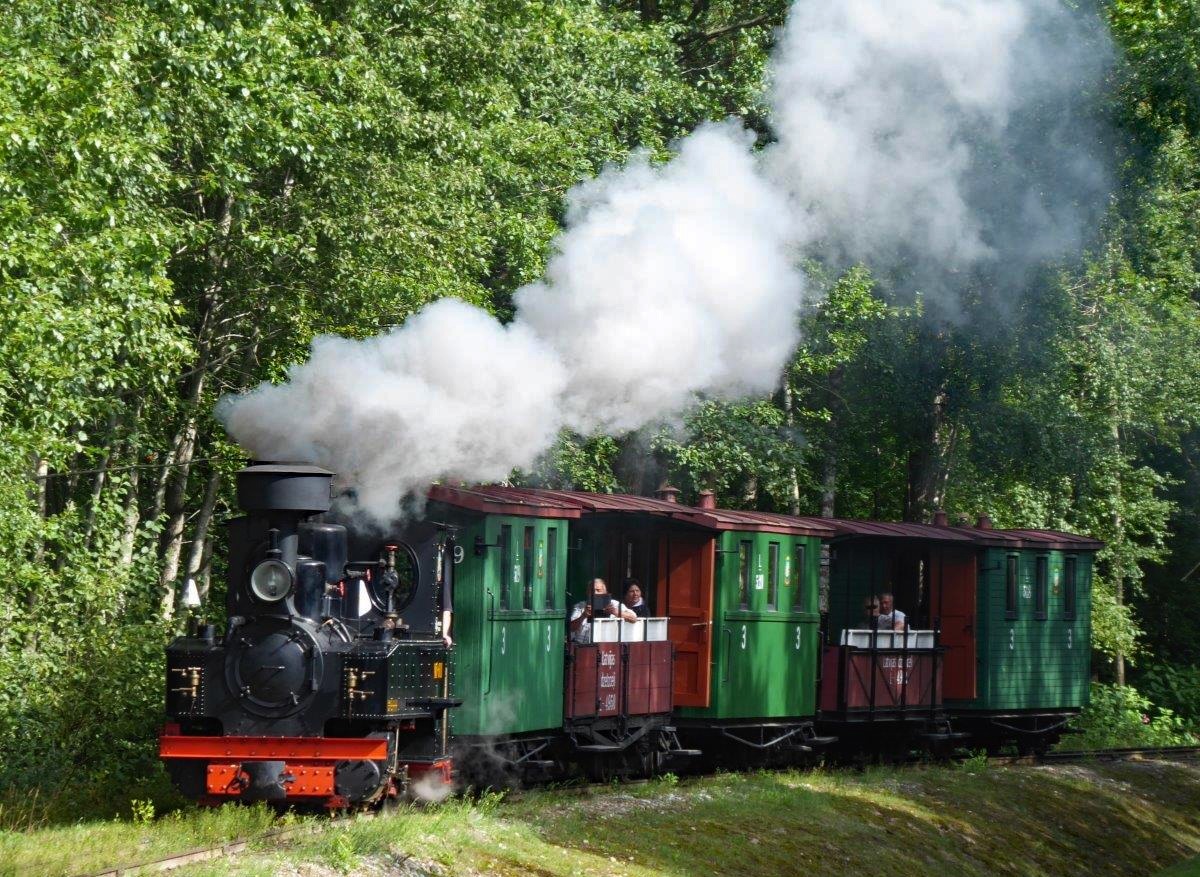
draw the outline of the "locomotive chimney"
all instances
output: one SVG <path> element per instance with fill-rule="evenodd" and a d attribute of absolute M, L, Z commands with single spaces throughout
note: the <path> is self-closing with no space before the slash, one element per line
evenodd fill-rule
<path fill-rule="evenodd" d="M 716 508 L 715 493 L 710 490 L 704 490 L 699 493 L 698 508 L 709 510 Z"/>
<path fill-rule="evenodd" d="M 982 513 L 977 517 L 976 527 L 979 529 L 989 530 L 993 528 L 992 519 L 986 513 Z"/>
<path fill-rule="evenodd" d="M 657 498 L 666 502 L 677 503 L 678 499 L 679 489 L 669 485 L 665 480 L 660 486 L 656 492 Z"/>
<path fill-rule="evenodd" d="M 932 524 L 936 526 L 943 527 L 948 526 L 948 520 L 947 513 L 942 509 L 938 509 L 934 512 Z"/>
<path fill-rule="evenodd" d="M 333 473 L 318 467 L 309 465 L 268 463 L 251 465 L 237 473 L 237 500 L 240 507 L 251 514 L 265 517 L 269 528 L 276 530 L 276 546 L 280 552 L 280 559 L 295 569 L 298 551 L 298 524 L 303 517 L 329 510 L 331 503 L 331 486 Z"/>

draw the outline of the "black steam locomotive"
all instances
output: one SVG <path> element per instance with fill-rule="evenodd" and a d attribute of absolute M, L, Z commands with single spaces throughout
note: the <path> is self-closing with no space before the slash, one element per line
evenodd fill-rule
<path fill-rule="evenodd" d="M 451 695 L 451 652 L 444 644 L 439 625 L 452 588 L 454 533 L 433 523 L 406 528 L 405 542 L 385 536 L 348 539 L 346 527 L 323 520 L 329 508 L 332 473 L 313 466 L 254 464 L 238 473 L 237 498 L 246 515 L 230 522 L 227 621 L 223 632 L 204 624 L 170 643 L 167 652 L 167 724 L 160 739 L 160 753 L 175 783 L 186 796 L 209 803 L 238 799 L 341 807 L 393 799 L 414 782 L 451 783 L 447 710 L 458 704 Z"/>

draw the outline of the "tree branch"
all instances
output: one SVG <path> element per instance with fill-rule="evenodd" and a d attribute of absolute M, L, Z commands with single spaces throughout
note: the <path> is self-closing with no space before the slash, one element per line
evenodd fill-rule
<path fill-rule="evenodd" d="M 692 34 L 681 39 L 680 44 L 685 45 L 697 42 L 708 42 L 738 31 L 769 24 L 781 24 L 783 19 L 783 13 L 782 12 L 767 13 L 745 20 L 724 25 L 713 29 Z"/>

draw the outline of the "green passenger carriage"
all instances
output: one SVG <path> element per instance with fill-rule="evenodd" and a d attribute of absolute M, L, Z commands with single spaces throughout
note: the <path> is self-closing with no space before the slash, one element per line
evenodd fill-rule
<path fill-rule="evenodd" d="M 827 721 L 870 723 L 883 718 L 933 722 L 923 731 L 937 739 L 956 739 L 965 732 L 971 743 L 995 750 L 1012 741 L 1023 751 L 1044 748 L 1057 740 L 1068 720 L 1087 704 L 1090 666 L 1090 601 L 1092 564 L 1101 543 L 1089 538 L 1048 531 L 994 530 L 985 516 L 973 527 L 949 527 L 940 512 L 933 524 L 833 521 L 838 533 L 832 544 L 827 648 L 848 638 L 846 631 L 867 626 L 862 617 L 865 597 L 892 592 L 896 606 L 907 613 L 910 628 L 931 630 L 935 671 L 931 696 L 915 705 L 910 698 L 902 709 L 850 709 L 830 692 L 845 683 L 846 671 L 827 662 L 823 674 L 822 717 Z M 884 660 L 895 660 L 895 651 L 883 650 Z M 902 674 L 898 680 L 910 686 L 913 682 Z M 844 735 L 847 727 L 831 725 Z"/>
<path fill-rule="evenodd" d="M 451 727 L 459 770 L 490 781 L 493 770 L 518 765 L 524 770 L 552 768 L 552 743 L 563 722 L 563 645 L 566 611 L 567 554 L 570 522 L 579 518 L 579 509 L 545 498 L 496 496 L 488 491 L 435 487 L 430 491 L 428 515 L 456 528 L 458 546 L 454 572 L 455 693 L 463 705 L 453 713 Z"/>
<path fill-rule="evenodd" d="M 971 733 L 973 742 L 995 751 L 1006 742 L 1015 742 L 1023 752 L 1044 749 L 1059 738 L 1067 721 L 1089 703 L 1091 586 L 1095 553 L 1103 544 L 1085 537 L 1048 531 L 1001 531 L 984 528 L 971 530 L 978 544 L 978 574 L 975 593 L 963 595 L 973 612 L 966 618 L 943 619 L 944 627 L 953 621 L 963 625 L 962 637 L 974 650 L 974 661 L 965 661 L 962 678 L 947 682 L 947 703 L 957 726 Z"/>
<path fill-rule="evenodd" d="M 700 628 L 711 654 L 708 686 L 690 697 L 677 690 L 677 724 L 684 741 L 704 750 L 712 759 L 738 762 L 792 760 L 831 740 L 817 737 L 814 729 L 817 656 L 820 626 L 818 601 L 822 538 L 832 533 L 820 520 L 764 513 L 703 508 L 705 523 L 715 530 L 711 607 L 707 628 Z M 675 625 L 681 638 L 690 632 L 681 625 Z"/>

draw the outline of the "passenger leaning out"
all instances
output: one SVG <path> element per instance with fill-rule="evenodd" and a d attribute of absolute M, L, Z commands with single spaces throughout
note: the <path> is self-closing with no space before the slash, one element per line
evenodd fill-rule
<path fill-rule="evenodd" d="M 569 620 L 569 637 L 571 642 L 578 644 L 589 644 L 591 640 L 591 618 L 596 617 L 619 617 L 628 622 L 637 621 L 637 615 L 629 608 L 609 595 L 605 581 L 597 577 L 591 581 L 589 590 L 590 599 L 576 603 L 572 610 Z"/>

